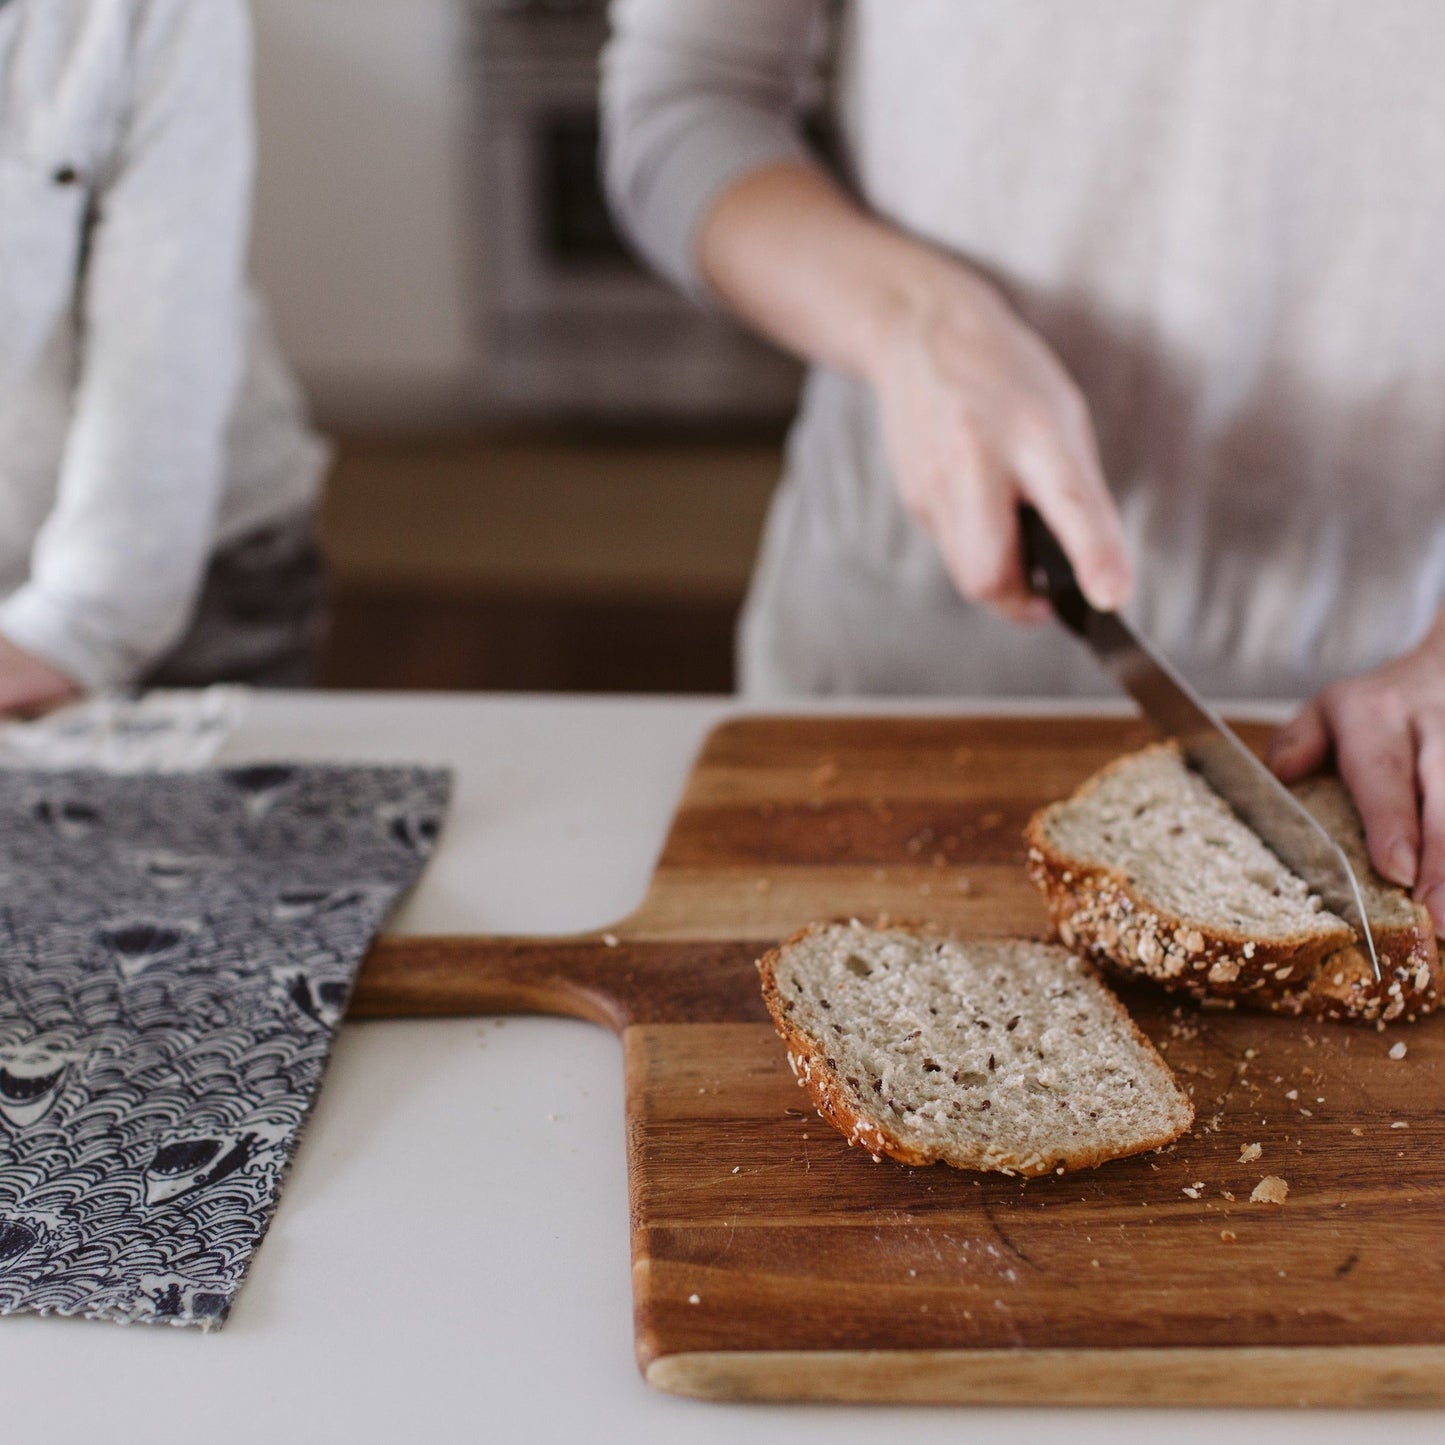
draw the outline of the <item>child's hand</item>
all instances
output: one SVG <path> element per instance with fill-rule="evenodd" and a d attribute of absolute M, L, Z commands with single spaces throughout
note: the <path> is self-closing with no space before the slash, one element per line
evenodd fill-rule
<path fill-rule="evenodd" d="M 0 716 L 15 717 L 36 716 L 77 698 L 81 689 L 72 679 L 38 656 L 16 645 L 0 634 Z"/>

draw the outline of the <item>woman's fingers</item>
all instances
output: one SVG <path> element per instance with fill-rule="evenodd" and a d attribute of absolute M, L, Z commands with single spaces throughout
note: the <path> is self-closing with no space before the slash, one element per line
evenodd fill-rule
<path fill-rule="evenodd" d="M 1330 737 L 1322 709 L 1318 701 L 1313 699 L 1289 722 L 1276 731 L 1268 745 L 1267 760 L 1270 767 L 1283 782 L 1290 783 L 1324 767 L 1330 748 Z"/>
<path fill-rule="evenodd" d="M 1404 698 L 1394 687 L 1349 685 L 1322 695 L 1326 719 L 1333 737 L 1340 773 L 1360 812 L 1371 860 L 1381 874 L 1403 887 L 1413 887 L 1419 875 L 1421 834 L 1414 731 Z"/>
<path fill-rule="evenodd" d="M 938 541 L 954 584 L 965 597 L 988 607 L 1015 622 L 1036 622 L 1049 615 L 1047 603 L 1032 594 L 1023 568 L 1017 518 L 1017 489 L 1001 458 L 984 446 L 962 438 L 954 448 L 946 475 L 941 478 Z"/>
<path fill-rule="evenodd" d="M 1438 934 L 1445 937 L 1445 714 L 1431 713 L 1417 719 L 1418 747 L 1417 769 L 1420 799 L 1420 816 L 1422 839 L 1418 876 L 1417 896 L 1430 912 Z"/>
<path fill-rule="evenodd" d="M 1086 423 L 1082 429 L 1061 415 L 1039 417 L 1021 430 L 1011 458 L 1025 495 L 1038 509 L 1070 559 L 1082 590 L 1092 606 L 1105 611 L 1117 610 L 1129 599 L 1134 582 L 1118 511 L 1105 482 Z"/>
<path fill-rule="evenodd" d="M 1082 393 L 1043 339 L 1018 317 L 994 287 L 966 267 L 939 263 L 909 304 L 892 312 L 863 371 L 879 398 L 885 441 L 901 498 L 938 545 L 952 579 L 964 596 L 1018 621 L 1040 620 L 1048 611 L 1029 591 L 1019 550 L 1016 508 L 1025 499 L 1037 506 L 1070 558 L 1086 596 L 1099 607 L 1113 609 L 1125 602 L 1133 585 L 1120 519 L 1102 475 L 1087 405 Z"/>

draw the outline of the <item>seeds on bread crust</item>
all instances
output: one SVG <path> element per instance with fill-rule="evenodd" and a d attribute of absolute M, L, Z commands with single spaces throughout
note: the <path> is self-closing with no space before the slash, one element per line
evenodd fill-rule
<path fill-rule="evenodd" d="M 1378 983 L 1348 924 L 1309 903 L 1302 883 L 1272 858 L 1259 860 L 1263 846 L 1185 764 L 1173 744 L 1158 744 L 1113 762 L 1080 787 L 1071 798 L 1036 813 L 1027 830 L 1029 876 L 1042 891 L 1059 939 L 1083 954 L 1197 997 L 1215 997 L 1287 1014 L 1366 1021 L 1414 1018 L 1437 1007 L 1441 986 L 1435 934 L 1426 911 L 1371 870 L 1357 816 L 1337 779 L 1314 779 L 1296 791 L 1346 849 L 1364 886 L 1384 978 Z M 1230 859 L 1245 859 L 1237 889 L 1248 904 L 1231 918 L 1229 897 L 1197 896 L 1205 874 L 1215 895 L 1228 891 Z M 1200 848 L 1200 829 L 1214 833 L 1218 849 Z"/>

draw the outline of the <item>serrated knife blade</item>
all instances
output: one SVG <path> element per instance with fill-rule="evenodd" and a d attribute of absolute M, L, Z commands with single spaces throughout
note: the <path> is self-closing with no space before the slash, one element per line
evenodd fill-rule
<path fill-rule="evenodd" d="M 1117 615 L 1096 610 L 1085 598 L 1062 548 L 1034 508 L 1020 508 L 1020 527 L 1026 570 L 1031 588 L 1050 602 L 1058 619 L 1090 648 L 1098 662 L 1162 734 L 1176 739 L 1186 759 L 1268 847 L 1320 897 L 1325 906 L 1352 926 L 1379 982 L 1382 972 L 1357 876 L 1340 846 L 1223 721 L 1194 692 L 1180 674 Z"/>

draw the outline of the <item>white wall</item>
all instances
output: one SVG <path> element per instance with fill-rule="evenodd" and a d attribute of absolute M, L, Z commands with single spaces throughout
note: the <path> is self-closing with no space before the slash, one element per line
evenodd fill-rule
<path fill-rule="evenodd" d="M 288 352 L 304 379 L 323 424 L 354 430 L 409 429 L 458 419 L 469 353 L 463 173 L 466 112 L 462 47 L 462 0 L 253 0 L 257 35 L 257 95 L 261 133 L 253 264 Z"/>

